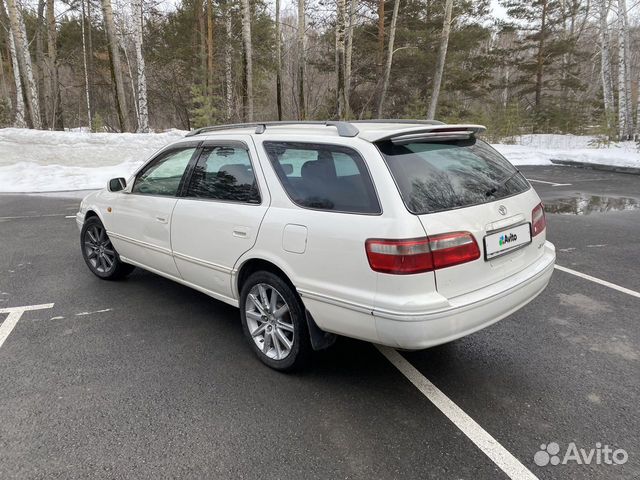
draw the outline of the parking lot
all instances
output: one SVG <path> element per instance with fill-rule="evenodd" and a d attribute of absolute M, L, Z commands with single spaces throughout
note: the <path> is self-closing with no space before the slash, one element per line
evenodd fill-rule
<path fill-rule="evenodd" d="M 249 349 L 235 309 L 188 288 L 139 269 L 123 282 L 102 282 L 89 272 L 80 255 L 78 230 L 74 219 L 79 195 L 0 195 L 0 478 L 381 478 L 488 479 L 513 478 L 640 479 L 640 273 L 640 176 L 560 167 L 526 167 L 522 169 L 547 207 L 548 237 L 556 246 L 558 267 L 547 290 L 529 305 L 501 322 L 466 338 L 427 350 L 393 356 L 395 352 L 343 338 L 331 349 L 316 353 L 310 369 L 302 373 L 286 375 L 265 368 Z M 561 461 L 570 442 L 580 449 L 623 449 L 629 458 L 623 463 Z M 552 442 L 560 444 L 560 464 L 539 466 L 533 456 Z M 21 313 L 15 307 L 39 306 Z"/>

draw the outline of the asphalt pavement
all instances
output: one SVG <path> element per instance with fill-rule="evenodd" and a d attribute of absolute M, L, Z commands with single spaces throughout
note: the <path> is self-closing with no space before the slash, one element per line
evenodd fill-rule
<path fill-rule="evenodd" d="M 331 349 L 315 354 L 309 370 L 295 374 L 280 374 L 263 366 L 246 345 L 236 309 L 139 268 L 123 282 L 101 282 L 83 264 L 74 217 L 79 201 L 76 194 L 0 196 L 0 313 L 0 366 L 0 479 L 89 478 L 219 478 L 330 479 L 339 478 L 492 479 L 510 478 L 455 420 L 448 417 L 371 344 L 343 338 Z M 640 292 L 640 176 L 558 167 L 522 167 L 547 207 L 548 237 L 557 246 L 557 264 L 596 280 L 557 269 L 546 292 L 512 316 L 469 337 L 425 351 L 401 354 L 412 367 L 538 479 L 640 479 L 640 298 L 624 291 Z M 626 452 L 624 464 L 607 464 L 595 460 L 605 446 Z M 562 461 L 571 443 L 579 450 L 596 450 L 590 462 Z M 10 308 L 48 304 L 52 306 L 10 315 Z M 554 465 L 552 443 L 560 446 L 559 464 Z M 2 342 L 9 321 L 16 324 Z"/>

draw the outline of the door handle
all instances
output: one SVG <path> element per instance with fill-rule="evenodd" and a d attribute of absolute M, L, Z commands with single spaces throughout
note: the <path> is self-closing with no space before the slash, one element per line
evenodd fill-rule
<path fill-rule="evenodd" d="M 240 227 L 236 227 L 235 229 L 234 227 L 232 234 L 234 237 L 243 238 L 247 238 L 248 236 L 248 230 L 244 228 Z"/>
<path fill-rule="evenodd" d="M 165 217 L 157 216 L 156 215 L 156 220 L 161 223 L 165 224 L 167 223 L 167 219 Z"/>

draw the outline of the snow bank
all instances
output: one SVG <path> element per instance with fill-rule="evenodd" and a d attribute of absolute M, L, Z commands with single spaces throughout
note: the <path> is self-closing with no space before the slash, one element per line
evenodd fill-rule
<path fill-rule="evenodd" d="M 570 160 L 588 163 L 633 167 L 640 167 L 640 153 L 635 143 L 630 141 L 626 142 L 612 143 L 608 146 L 598 144 L 598 138 L 591 136 L 561 135 L 552 134 L 537 134 L 533 135 L 525 135 L 513 138 L 515 144 L 493 144 L 494 147 L 515 165 L 551 165 L 550 159 Z"/>
<path fill-rule="evenodd" d="M 184 136 L 186 132 L 177 130 L 153 134 L 130 134 L 71 132 L 56 132 L 21 129 L 0 129 L 0 192 L 44 192 L 95 189 L 104 187 L 109 179 L 120 176 L 127 177 L 159 148 Z M 624 142 L 611 145 L 607 148 L 597 148 L 594 137 L 585 136 L 540 134 L 516 137 L 513 144 L 495 144 L 494 146 L 515 165 L 551 165 L 550 159 L 571 160 L 620 166 L 640 167 L 640 154 L 633 142 Z"/>
<path fill-rule="evenodd" d="M 183 137 L 186 132 L 174 130 L 163 133 L 139 134 L 127 133 L 123 134 L 72 132 L 57 132 L 10 128 L 0 130 L 0 192 L 39 192 L 103 188 L 110 178 L 129 175 L 156 151 L 165 145 Z"/>

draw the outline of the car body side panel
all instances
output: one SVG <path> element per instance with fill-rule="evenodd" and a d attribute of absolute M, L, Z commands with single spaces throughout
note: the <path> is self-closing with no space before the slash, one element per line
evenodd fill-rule
<path fill-rule="evenodd" d="M 388 188 L 390 177 L 377 150 L 370 144 L 352 139 L 316 139 L 311 137 L 304 140 L 313 143 L 327 143 L 344 145 L 356 149 L 365 160 L 376 189 L 382 209 L 382 214 L 358 214 L 334 212 L 300 207 L 291 201 L 284 190 L 260 142 L 256 145 L 272 197 L 271 206 L 264 218 L 256 244 L 246 257 L 263 258 L 275 257 L 276 265 L 284 263 L 283 271 L 290 272 L 290 278 L 318 325 L 324 330 L 360 338 L 375 339 L 375 324 L 371 313 L 381 276 L 370 268 L 365 249 L 365 241 L 370 238 L 410 238 L 425 234 L 417 217 L 408 213 L 396 192 Z M 306 227 L 307 243 L 301 254 L 283 249 L 283 237 L 288 224 Z M 433 272 L 423 276 L 425 291 L 435 289 Z M 269 136 L 269 141 L 286 141 L 287 137 L 280 139 L 275 136 Z"/>

